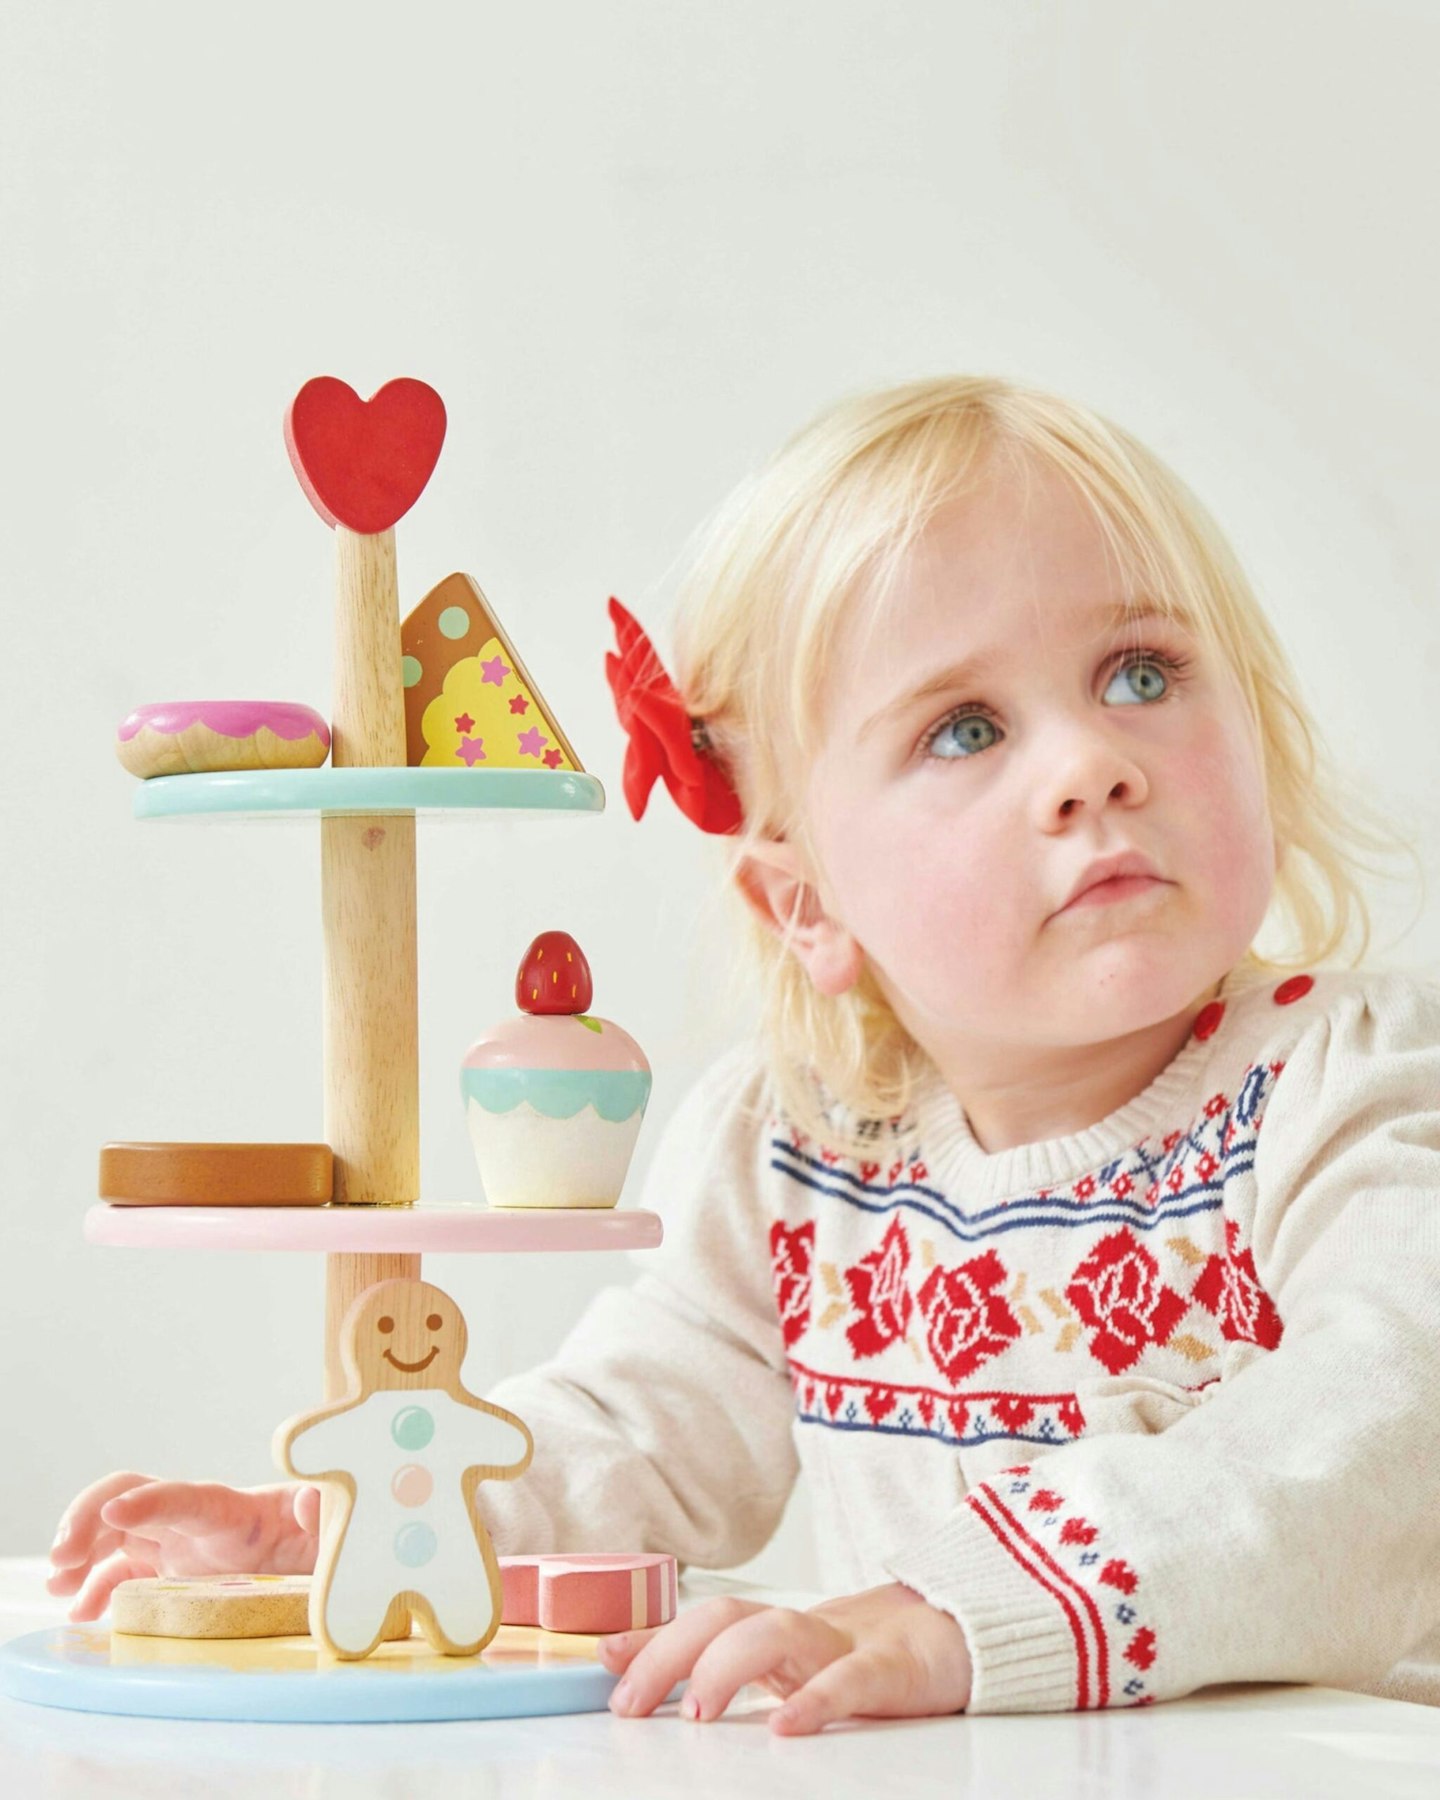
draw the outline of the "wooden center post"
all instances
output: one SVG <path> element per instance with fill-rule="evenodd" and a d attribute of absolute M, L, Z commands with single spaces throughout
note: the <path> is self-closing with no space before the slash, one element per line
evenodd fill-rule
<path fill-rule="evenodd" d="M 328 815 L 321 819 L 324 1010 L 325 1135 L 334 1153 L 334 1203 L 349 1206 L 413 1204 L 420 1196 L 415 818 L 411 815 Z M 336 525 L 335 685 L 332 722 L 333 766 L 405 766 L 406 744 L 394 530 L 364 535 Z M 420 1277 L 420 1255 L 340 1253 L 326 1256 L 324 1390 L 326 1401 L 341 1398 L 348 1385 L 341 1354 L 341 1325 L 357 1294 L 382 1279 Z M 387 1631 L 400 1628 L 403 1607 L 395 1606 L 386 1622 Z M 332 1502 L 327 1488 L 321 1505 L 327 1519 Z"/>
<path fill-rule="evenodd" d="M 410 1205 L 419 1198 L 419 1111 L 415 820 L 409 815 L 328 815 L 321 820 L 325 1041 L 325 1132 L 334 1153 L 334 1202 L 343 1205 Z M 337 524 L 335 682 L 331 757 L 335 766 L 405 766 L 406 752 L 394 532 L 361 535 Z M 327 1257 L 327 1399 L 342 1392 L 338 1324 L 362 1286 L 395 1276 L 418 1277 L 420 1257 L 337 1253 Z"/>

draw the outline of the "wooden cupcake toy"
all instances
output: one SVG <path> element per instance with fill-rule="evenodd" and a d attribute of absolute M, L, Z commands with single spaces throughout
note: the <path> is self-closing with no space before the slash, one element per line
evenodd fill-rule
<path fill-rule="evenodd" d="M 118 728 L 116 748 L 120 762 L 141 779 L 189 773 L 319 767 L 330 751 L 330 729 L 325 719 L 311 708 L 296 703 L 265 701 L 174 701 L 143 706 L 131 712 Z"/>
<path fill-rule="evenodd" d="M 612 1208 L 618 1202 L 652 1085 L 650 1066 L 639 1044 L 616 1023 L 589 1014 L 593 987 L 589 965 L 575 938 L 562 931 L 547 931 L 534 938 L 519 967 L 515 992 L 520 1014 L 497 1025 L 469 1046 L 462 1067 L 461 1082 L 470 1133 L 488 1203 L 493 1208 Z"/>

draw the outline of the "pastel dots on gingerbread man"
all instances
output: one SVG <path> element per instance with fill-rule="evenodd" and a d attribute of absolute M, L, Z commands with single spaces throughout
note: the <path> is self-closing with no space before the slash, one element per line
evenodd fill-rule
<path fill-rule="evenodd" d="M 339 1659 L 362 1659 L 380 1643 L 387 1611 L 397 1598 L 406 1605 L 437 1652 L 476 1655 L 501 1624 L 503 1590 L 495 1553 L 475 1502 L 480 1480 L 517 1478 L 531 1462 L 534 1441 L 520 1418 L 469 1393 L 459 1379 L 468 1337 L 463 1316 L 452 1298 L 426 1282 L 393 1279 L 365 1290 L 352 1306 L 343 1325 L 343 1354 L 350 1389 L 342 1402 L 299 1415 L 278 1428 L 274 1443 L 275 1461 L 290 1475 L 330 1485 L 339 1495 L 322 1532 L 310 1602 L 310 1633 Z"/>

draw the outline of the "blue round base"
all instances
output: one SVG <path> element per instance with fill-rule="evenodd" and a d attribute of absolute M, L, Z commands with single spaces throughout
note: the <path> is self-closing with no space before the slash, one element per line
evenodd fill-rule
<path fill-rule="evenodd" d="M 527 1627 L 503 1626 L 479 1657 L 438 1656 L 421 1637 L 382 1645 L 365 1661 L 343 1662 L 328 1658 L 309 1636 L 250 1640 L 189 1640 L 116 1634 L 99 1627 L 70 1625 L 24 1635 L 0 1647 L 0 1691 L 13 1698 L 56 1708 L 137 1716 L 258 1722 L 348 1723 L 510 1718 L 604 1710 L 618 1680 L 596 1660 L 594 1637 L 569 1636 Z"/>

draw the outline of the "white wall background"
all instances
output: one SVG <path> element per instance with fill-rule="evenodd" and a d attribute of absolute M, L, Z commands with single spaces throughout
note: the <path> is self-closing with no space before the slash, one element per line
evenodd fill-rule
<path fill-rule="evenodd" d="M 618 791 L 623 742 L 601 672 L 613 590 L 667 643 L 672 566 L 689 530 L 769 448 L 839 392 L 943 369 L 1011 373 L 1059 387 L 1127 423 L 1174 463 L 1231 530 L 1345 765 L 1415 831 L 1433 874 L 1437 855 L 1437 386 L 1434 77 L 1440 18 L 1431 0 L 1213 0 L 1205 9 L 1095 0 L 862 5 L 855 0 L 393 6 L 8 1 L 0 25 L 0 436 L 5 648 L 0 1213 L 3 1253 L 0 1551 L 39 1551 L 72 1491 L 113 1467 L 264 1482 L 273 1424 L 320 1393 L 319 1259 L 101 1252 L 80 1241 L 101 1142 L 114 1138 L 307 1139 L 322 1134 L 318 836 L 312 826 L 136 825 L 111 738 L 133 705 L 163 697 L 267 695 L 330 704 L 330 542 L 289 472 L 279 421 L 303 380 L 330 371 L 366 393 L 401 372 L 430 380 L 448 401 L 451 431 L 435 478 L 398 533 L 403 604 L 458 566 L 482 580 L 611 805 L 598 821 L 421 826 L 423 1183 L 432 1198 L 478 1194 L 455 1090 L 459 1055 L 508 1006 L 515 961 L 534 930 L 571 929 L 597 971 L 596 1007 L 636 1033 L 658 1072 L 634 1180 L 685 1087 L 749 1016 L 722 979 L 716 850 L 662 798 L 637 828 Z M 543 1358 L 601 1282 L 634 1272 L 604 1257 L 430 1261 L 470 1314 L 474 1386 Z M 1391 958 L 1440 974 L 1440 923 L 1408 890 L 1378 890 L 1377 917 Z M 803 1493 L 755 1572 L 798 1583 L 812 1575 Z"/>

